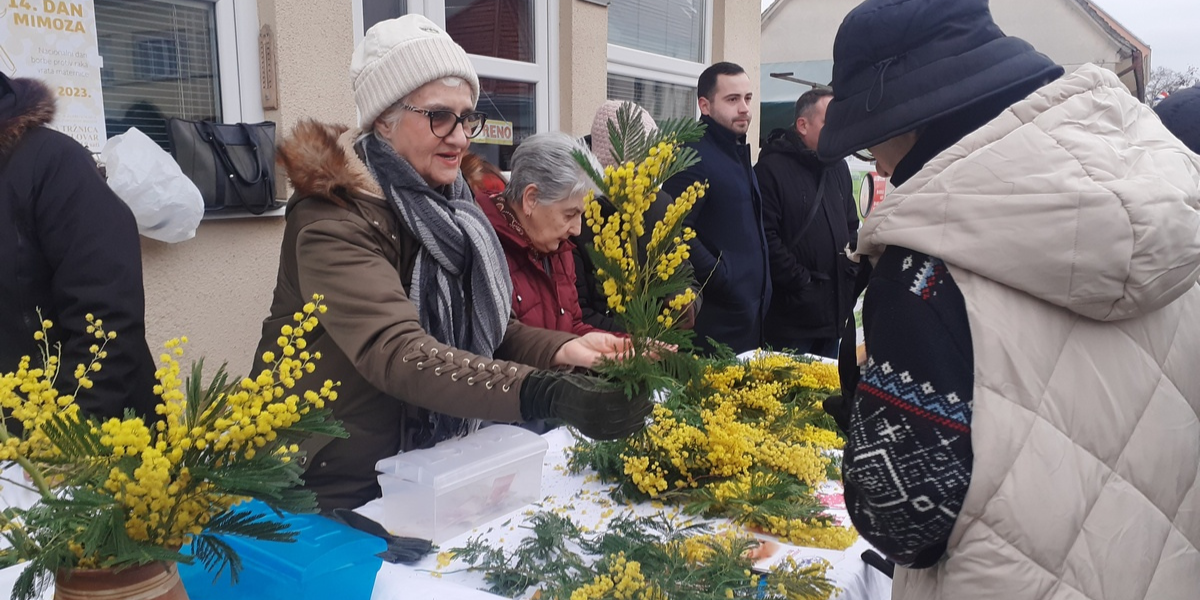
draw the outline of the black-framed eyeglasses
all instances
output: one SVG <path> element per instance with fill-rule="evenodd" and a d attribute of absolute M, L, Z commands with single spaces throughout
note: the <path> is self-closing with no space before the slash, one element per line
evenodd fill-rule
<path fill-rule="evenodd" d="M 425 115 L 429 120 L 431 132 L 439 138 L 444 138 L 450 135 L 458 124 L 462 124 L 465 136 L 469 139 L 476 137 L 481 133 L 487 119 L 487 113 L 476 111 L 460 115 L 448 110 L 429 110 L 415 107 L 405 104 L 401 104 L 401 108 L 417 113 Z"/>

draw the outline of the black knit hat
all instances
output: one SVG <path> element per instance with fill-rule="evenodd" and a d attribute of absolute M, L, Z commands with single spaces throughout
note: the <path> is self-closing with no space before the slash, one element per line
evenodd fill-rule
<path fill-rule="evenodd" d="M 1200 154 L 1200 85 L 1194 87 L 1176 91 L 1160 102 L 1154 109 L 1168 130 L 1194 152 Z"/>
<path fill-rule="evenodd" d="M 1022 39 L 1005 36 L 993 20 L 986 0 L 867 0 L 848 14 L 839 29 L 834 42 L 833 98 L 827 110 L 826 121 L 819 143 L 819 153 L 823 160 L 838 159 L 915 129 L 934 120 L 1017 87 L 1032 89 L 1063 75 L 1063 69 Z"/>

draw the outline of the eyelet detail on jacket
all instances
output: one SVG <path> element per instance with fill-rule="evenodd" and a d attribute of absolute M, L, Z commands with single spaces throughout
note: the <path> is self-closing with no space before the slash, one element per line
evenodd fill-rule
<path fill-rule="evenodd" d="M 497 364 L 493 364 L 492 367 L 492 371 L 496 373 L 501 373 L 502 371 L 501 367 Z"/>
<path fill-rule="evenodd" d="M 511 388 L 510 384 L 505 384 L 502 386 L 502 390 L 505 392 L 509 392 Z"/>
<path fill-rule="evenodd" d="M 463 364 L 464 368 L 470 368 L 470 359 L 466 357 L 463 361 Z"/>
<path fill-rule="evenodd" d="M 493 389 L 493 382 L 491 381 L 487 381 L 485 384 L 486 389 L 490 390 Z"/>
<path fill-rule="evenodd" d="M 431 357 L 436 357 L 438 353 L 439 349 L 435 347 L 436 348 L 431 349 L 429 353 Z"/>
<path fill-rule="evenodd" d="M 462 377 L 457 373 L 453 373 L 450 377 L 452 381 L 457 382 Z"/>
<path fill-rule="evenodd" d="M 475 384 L 474 377 L 475 376 L 468 377 L 467 382 L 468 386 L 472 386 Z"/>
<path fill-rule="evenodd" d="M 440 366 L 436 368 L 435 368 L 434 372 L 435 376 L 440 376 L 442 371 L 442 367 Z"/>
<path fill-rule="evenodd" d="M 514 376 L 518 371 L 518 369 L 514 366 L 510 366 L 509 368 L 510 374 L 511 372 Z"/>
<path fill-rule="evenodd" d="M 446 359 L 449 361 L 453 361 L 453 356 L 452 352 L 448 351 L 446 353 Z"/>
<path fill-rule="evenodd" d="M 416 367 L 418 370 L 422 370 L 425 368 L 424 363 L 424 361 L 421 361 L 417 362 Z"/>
<path fill-rule="evenodd" d="M 477 369 L 484 370 L 488 369 L 487 368 L 486 364 L 482 362 L 481 362 L 477 365 Z"/>

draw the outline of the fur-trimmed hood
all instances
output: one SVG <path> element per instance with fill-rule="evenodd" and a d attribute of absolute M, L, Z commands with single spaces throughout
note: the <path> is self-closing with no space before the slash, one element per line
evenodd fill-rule
<path fill-rule="evenodd" d="M 52 121 L 56 111 L 55 98 L 51 89 L 39 80 L 22 78 L 12 79 L 0 72 L 0 156 L 7 155 L 17 144 L 26 132 L 34 128 L 46 125 Z"/>
<path fill-rule="evenodd" d="M 343 125 L 326 124 L 310 119 L 306 119 L 299 122 L 293 129 L 290 135 L 279 144 L 277 159 L 296 191 L 297 198 L 318 197 L 339 204 L 347 203 L 352 196 L 365 195 L 377 198 L 383 197 L 381 189 L 353 148 L 353 144 L 360 134 L 358 129 L 350 129 Z"/>

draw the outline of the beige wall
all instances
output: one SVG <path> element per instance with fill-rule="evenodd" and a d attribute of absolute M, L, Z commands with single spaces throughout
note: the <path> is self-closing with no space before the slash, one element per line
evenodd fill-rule
<path fill-rule="evenodd" d="M 192 358 L 206 357 L 211 369 L 225 361 L 236 375 L 247 371 L 274 288 L 283 218 L 269 217 L 203 221 L 194 239 L 176 245 L 144 239 L 142 243 L 147 305 L 147 337 L 154 351 L 168 338 L 186 335 L 191 339 L 189 354 Z M 300 119 L 310 117 L 321 121 L 352 124 L 356 117 L 350 89 L 348 69 L 354 38 L 350 0 L 258 0 L 260 24 L 270 24 L 275 33 L 280 110 L 267 111 L 266 118 L 277 123 L 280 138 Z M 560 119 L 556 126 L 573 134 L 587 134 L 595 108 L 606 99 L 607 31 L 607 8 L 579 0 L 559 0 L 559 67 Z M 759 0 L 714 0 L 713 61 L 728 60 L 745 66 L 757 89 L 759 78 Z M 749 138 L 757 139 L 757 123 Z"/>
<path fill-rule="evenodd" d="M 741 65 L 746 71 L 753 85 L 754 93 L 756 98 L 760 97 L 761 48 L 760 44 L 761 32 L 760 24 L 761 4 L 760 0 L 713 0 L 712 63 L 726 61 Z M 746 137 L 754 147 L 759 137 L 759 121 L 754 120 Z"/>
<path fill-rule="evenodd" d="M 1116 68 L 1121 59 L 1122 47 L 1115 41 L 1073 0 L 1060 0 L 1049 2 L 1042 0 L 1011 0 L 1007 2 L 992 2 L 991 10 L 997 23 L 1006 33 L 1025 39 L 1041 52 L 1066 67 L 1068 72 L 1074 68 L 1090 62 L 1112 69 Z"/>
<path fill-rule="evenodd" d="M 211 369 L 226 361 L 235 375 L 247 372 L 260 332 L 261 321 L 267 314 L 276 275 L 283 219 L 279 216 L 203 221 L 194 239 L 177 244 L 166 244 L 142 238 L 147 310 L 147 336 L 152 350 L 157 350 L 165 340 L 185 334 L 190 338 L 189 355 L 193 358 L 205 357 Z M 277 134 L 282 137 L 302 117 L 349 124 L 356 118 L 347 73 L 353 45 L 352 15 L 349 0 L 259 0 L 259 23 L 272 25 L 276 38 L 280 111 L 268 111 L 266 117 L 278 124 Z"/>
<path fill-rule="evenodd" d="M 768 19 L 760 25 L 762 40 L 761 63 L 768 63 L 820 61 L 832 59 L 834 37 L 844 18 L 862 0 L 776 0 L 776 5 L 763 16 Z"/>
<path fill-rule="evenodd" d="M 559 98 L 559 129 L 575 136 L 588 135 L 596 109 L 607 99 L 607 44 L 608 32 L 606 7 L 580 0 L 559 0 L 559 71 L 558 76 Z"/>
<path fill-rule="evenodd" d="M 232 374 L 246 374 L 259 334 L 261 321 L 267 315 L 278 262 L 279 242 L 282 232 L 282 218 L 263 218 L 203 221 L 194 239 L 176 244 L 167 244 L 143 238 L 142 243 L 147 312 L 147 337 L 155 357 L 167 338 L 189 336 L 188 356 L 192 359 L 205 358 L 210 373 L 223 362 L 228 362 Z"/>

